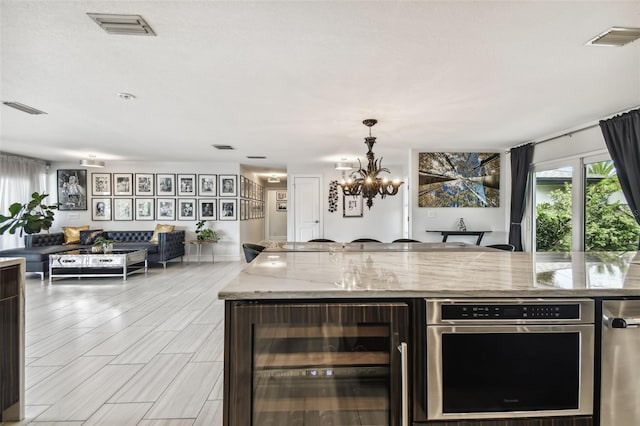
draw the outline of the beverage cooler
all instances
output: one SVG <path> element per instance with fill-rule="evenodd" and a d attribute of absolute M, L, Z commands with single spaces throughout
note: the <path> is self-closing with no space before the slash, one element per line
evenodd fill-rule
<path fill-rule="evenodd" d="M 407 339 L 408 333 L 408 306 L 403 303 L 384 303 L 366 304 L 348 303 L 316 304 L 247 304 L 232 301 L 227 307 L 227 319 L 231 315 L 236 326 L 227 338 L 231 349 L 225 356 L 225 379 L 230 397 L 225 410 L 225 425 L 251 426 L 300 425 L 407 425 L 409 412 Z"/>

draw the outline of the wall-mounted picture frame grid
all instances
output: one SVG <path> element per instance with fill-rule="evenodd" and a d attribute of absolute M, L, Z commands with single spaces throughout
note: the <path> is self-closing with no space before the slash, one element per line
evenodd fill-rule
<path fill-rule="evenodd" d="M 215 199 L 198 199 L 198 216 L 199 220 L 217 220 L 217 207 Z"/>
<path fill-rule="evenodd" d="M 238 193 L 237 182 L 237 175 L 219 175 L 219 189 L 220 197 L 237 197 Z"/>
<path fill-rule="evenodd" d="M 133 174 L 129 173 L 113 173 L 113 196 L 133 196 Z"/>
<path fill-rule="evenodd" d="M 135 173 L 135 196 L 154 196 L 154 174 L 146 173 Z"/>
<path fill-rule="evenodd" d="M 215 197 L 217 194 L 217 175 L 213 174 L 198 174 L 198 196 L 203 197 Z"/>
<path fill-rule="evenodd" d="M 57 169 L 57 200 L 60 204 L 58 210 L 64 211 L 71 210 L 87 210 L 88 206 L 87 197 L 88 192 L 87 179 L 87 171 L 82 169 Z"/>
<path fill-rule="evenodd" d="M 110 198 L 92 198 L 91 202 L 92 208 L 92 221 L 108 221 L 112 219 L 111 200 Z"/>
<path fill-rule="evenodd" d="M 94 196 L 111 196 L 111 173 L 91 173 L 91 187 L 92 189 L 91 194 Z"/>
<path fill-rule="evenodd" d="M 192 221 L 196 220 L 197 207 L 196 206 L 196 199 L 178 199 L 178 206 L 177 210 L 178 216 L 178 220 L 188 220 Z"/>
<path fill-rule="evenodd" d="M 196 192 L 197 185 L 196 180 L 196 174 L 177 174 L 177 184 L 178 196 L 195 196 Z"/>
<path fill-rule="evenodd" d="M 113 220 L 118 221 L 132 221 L 134 216 L 133 211 L 133 198 L 113 198 Z"/>
<path fill-rule="evenodd" d="M 176 195 L 175 180 L 175 174 L 156 174 L 156 193 L 158 197 L 167 196 L 171 196 Z"/>
<path fill-rule="evenodd" d="M 237 215 L 237 200 L 233 199 L 220 199 L 219 202 L 220 205 L 219 218 L 220 221 L 232 221 L 237 220 L 238 216 Z"/>
<path fill-rule="evenodd" d="M 176 216 L 175 212 L 176 204 L 176 200 L 172 198 L 157 198 L 156 219 L 158 220 L 171 221 L 175 220 Z"/>
<path fill-rule="evenodd" d="M 151 221 L 155 219 L 155 203 L 153 198 L 135 198 L 135 220 L 140 221 Z"/>

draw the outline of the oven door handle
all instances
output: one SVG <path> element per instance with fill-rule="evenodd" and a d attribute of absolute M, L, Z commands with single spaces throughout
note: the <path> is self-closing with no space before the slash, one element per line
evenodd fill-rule
<path fill-rule="evenodd" d="M 603 315 L 603 321 L 604 325 L 610 328 L 626 329 L 627 328 L 640 328 L 640 318 L 628 317 L 629 318 L 615 317 L 608 317 L 605 315 Z"/>
<path fill-rule="evenodd" d="M 401 366 L 401 426 L 409 426 L 409 413 L 408 370 L 408 346 L 406 342 L 401 342 L 397 348 L 400 352 Z"/>

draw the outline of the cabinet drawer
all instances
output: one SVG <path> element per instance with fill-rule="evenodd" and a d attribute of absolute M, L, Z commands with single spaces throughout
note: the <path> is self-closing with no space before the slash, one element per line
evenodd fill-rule
<path fill-rule="evenodd" d="M 0 300 L 11 297 L 17 296 L 19 293 L 19 267 L 20 266 L 16 265 L 0 268 Z"/>
<path fill-rule="evenodd" d="M 121 266 L 125 265 L 126 258 L 122 255 L 106 255 L 102 256 L 87 256 L 87 267 L 110 267 Z"/>

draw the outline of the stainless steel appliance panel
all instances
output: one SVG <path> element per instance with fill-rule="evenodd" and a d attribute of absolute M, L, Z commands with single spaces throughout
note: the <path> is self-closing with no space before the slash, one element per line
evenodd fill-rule
<path fill-rule="evenodd" d="M 603 302 L 602 353 L 601 378 L 601 426 L 635 426 L 640 425 L 640 300 L 608 300 Z"/>

